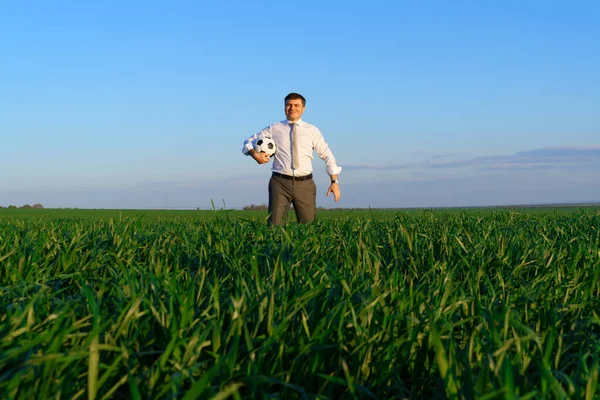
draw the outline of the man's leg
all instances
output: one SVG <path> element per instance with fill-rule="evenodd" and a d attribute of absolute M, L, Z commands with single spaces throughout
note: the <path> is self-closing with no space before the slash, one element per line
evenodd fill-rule
<path fill-rule="evenodd" d="M 316 214 L 316 185 L 313 179 L 309 179 L 304 181 L 298 181 L 294 182 L 294 194 L 293 201 L 294 209 L 298 222 L 303 223 L 309 223 L 315 220 Z"/>
<path fill-rule="evenodd" d="M 291 201 L 292 201 L 292 193 L 291 191 L 292 181 L 275 176 L 271 176 L 269 183 L 269 214 L 268 225 L 280 225 L 285 222 L 285 218 Z"/>

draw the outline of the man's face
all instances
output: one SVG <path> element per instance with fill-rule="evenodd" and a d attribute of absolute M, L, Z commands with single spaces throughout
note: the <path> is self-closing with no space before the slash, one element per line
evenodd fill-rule
<path fill-rule="evenodd" d="M 288 120 L 294 122 L 300 119 L 303 113 L 305 108 L 303 104 L 301 99 L 291 99 L 286 102 L 285 107 L 285 113 Z"/>

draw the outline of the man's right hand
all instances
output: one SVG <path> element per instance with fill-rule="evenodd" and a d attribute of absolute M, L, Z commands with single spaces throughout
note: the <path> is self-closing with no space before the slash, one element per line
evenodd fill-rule
<path fill-rule="evenodd" d="M 253 149 L 249 151 L 249 155 L 253 157 L 259 164 L 265 164 L 269 162 L 270 161 L 270 157 L 271 156 L 266 153 L 262 152 L 258 152 Z"/>

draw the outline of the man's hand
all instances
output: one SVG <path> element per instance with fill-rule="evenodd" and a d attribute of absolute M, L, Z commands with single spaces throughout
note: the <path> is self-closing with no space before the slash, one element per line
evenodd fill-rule
<path fill-rule="evenodd" d="M 249 155 L 257 161 L 257 163 L 261 164 L 265 164 L 269 162 L 270 161 L 270 157 L 271 156 L 266 153 L 262 152 L 258 152 L 253 149 L 249 151 Z"/>
<path fill-rule="evenodd" d="M 341 195 L 338 183 L 332 183 L 329 187 L 326 196 L 329 196 L 330 193 L 333 193 L 335 201 L 336 202 L 338 202 L 341 196 Z"/>

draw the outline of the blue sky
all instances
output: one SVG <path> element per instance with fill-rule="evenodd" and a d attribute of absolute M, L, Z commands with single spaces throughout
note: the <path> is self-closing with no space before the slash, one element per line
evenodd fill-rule
<path fill-rule="evenodd" d="M 600 3 L 595 1 L 470 1 L 274 2 L 268 1 L 78 2 L 73 1 L 3 2 L 0 16 L 0 206 L 41 203 L 47 207 L 112 208 L 211 208 L 211 202 L 229 207 L 266 203 L 269 168 L 241 155 L 242 140 L 283 117 L 283 97 L 294 90 L 308 98 L 304 120 L 319 126 L 343 170 L 340 175 L 342 198 L 338 204 L 325 195 L 328 180 L 322 160 L 313 161 L 318 191 L 317 205 L 328 207 L 434 207 L 600 201 Z"/>

